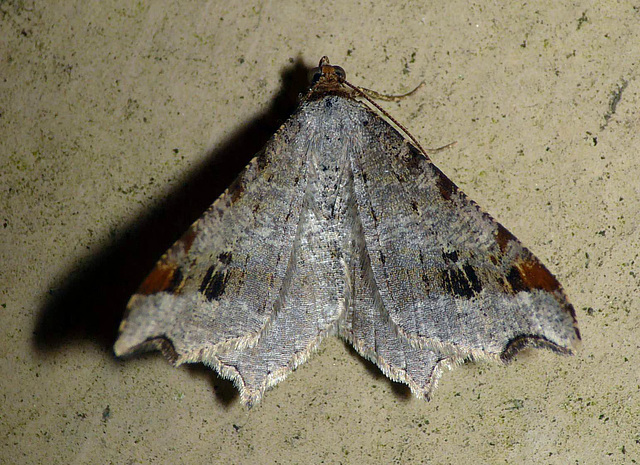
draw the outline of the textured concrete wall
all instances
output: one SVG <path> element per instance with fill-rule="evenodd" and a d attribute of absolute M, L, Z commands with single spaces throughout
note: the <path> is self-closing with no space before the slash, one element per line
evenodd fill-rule
<path fill-rule="evenodd" d="M 640 211 L 639 116 L 640 12 L 634 3 L 605 1 L 512 3 L 422 2 L 47 2 L 0 2 L 0 372 L 0 463 L 344 463 L 476 463 L 621 464 L 639 460 L 639 352 Z M 559 279 L 575 307 L 584 342 L 576 357 L 562 357 L 547 351 L 528 351 L 507 367 L 488 363 L 469 364 L 443 375 L 432 402 L 417 401 L 336 338 L 329 338 L 317 354 L 250 410 L 242 407 L 232 386 L 203 367 L 173 369 L 157 354 L 119 362 L 111 350 L 127 299 L 163 251 L 210 205 L 292 109 L 307 71 L 324 54 L 346 69 L 350 82 L 384 92 L 404 92 L 424 80 L 427 87 L 398 103 L 382 103 L 424 146 L 434 147 L 457 141 L 456 148 L 436 154 L 433 161 L 470 196 L 525 243 Z"/>

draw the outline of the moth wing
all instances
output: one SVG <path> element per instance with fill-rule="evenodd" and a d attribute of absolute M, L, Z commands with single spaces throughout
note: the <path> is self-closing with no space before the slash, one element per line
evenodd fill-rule
<path fill-rule="evenodd" d="M 282 294 L 287 292 L 288 279 L 292 271 L 290 262 L 297 232 L 304 192 L 296 186 L 305 183 L 305 146 L 296 143 L 296 134 L 301 130 L 299 121 L 292 117 L 274 136 L 259 155 L 253 159 L 236 180 L 162 257 L 131 299 L 114 350 L 118 356 L 142 350 L 159 349 L 175 364 L 201 361 L 217 366 L 216 354 L 224 347 L 249 346 L 254 344 L 276 310 Z"/>
<path fill-rule="evenodd" d="M 313 188 L 308 188 L 304 197 L 293 247 L 285 285 L 269 321 L 253 344 L 227 345 L 217 352 L 215 359 L 208 361 L 225 377 L 234 380 L 244 403 L 250 405 L 257 403 L 267 389 L 281 381 L 293 370 L 307 359 L 326 335 L 335 332 L 337 323 L 343 312 L 342 302 L 345 290 L 343 261 L 335 259 L 340 255 L 340 243 L 337 236 L 325 233 L 332 230 L 333 220 L 319 213 L 323 207 L 318 202 Z M 311 152 L 318 153 L 313 144 L 319 140 L 312 131 L 306 136 L 301 136 Z"/>
<path fill-rule="evenodd" d="M 431 350 L 456 362 L 466 358 L 508 358 L 525 345 L 544 346 L 567 354 L 579 339 L 574 310 L 554 276 L 516 238 L 469 199 L 432 163 L 385 121 L 367 111 L 358 117 L 368 121 L 360 126 L 362 145 L 351 152 L 355 194 L 371 267 L 379 298 L 392 326 L 414 346 Z"/>
<path fill-rule="evenodd" d="M 398 334 L 389 318 L 389 314 L 382 301 L 371 265 L 360 222 L 354 221 L 353 247 L 349 250 L 350 256 L 348 274 L 351 279 L 351 292 L 345 306 L 346 310 L 338 329 L 340 336 L 352 344 L 356 351 L 365 358 L 376 364 L 387 377 L 394 381 L 407 384 L 417 397 L 429 399 L 444 368 L 456 361 L 450 357 L 426 348 L 414 347 L 408 339 Z"/>

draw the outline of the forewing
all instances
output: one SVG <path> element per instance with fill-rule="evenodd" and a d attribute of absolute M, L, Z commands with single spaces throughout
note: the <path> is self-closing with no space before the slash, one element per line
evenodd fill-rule
<path fill-rule="evenodd" d="M 273 317 L 290 283 L 293 250 L 303 201 L 306 178 L 306 147 L 298 142 L 297 136 L 303 123 L 293 116 L 275 135 L 260 154 L 250 162 L 234 183 L 184 235 L 166 252 L 129 302 L 127 314 L 121 326 L 119 338 L 115 346 L 116 355 L 121 355 L 147 348 L 159 348 L 175 363 L 203 361 L 216 365 L 215 354 L 223 347 L 254 345 L 261 332 Z"/>
<path fill-rule="evenodd" d="M 324 336 L 335 331 L 337 322 L 343 310 L 343 296 L 345 292 L 344 269 L 340 259 L 341 253 L 338 235 L 330 233 L 335 230 L 335 220 L 321 214 L 324 204 L 317 188 L 318 178 L 310 174 L 292 252 L 286 287 L 271 319 L 261 332 L 255 344 L 227 347 L 217 353 L 213 366 L 226 377 L 233 379 L 240 392 L 243 402 L 250 405 L 258 402 L 266 389 L 284 379 L 292 370 L 305 361 Z M 311 131 L 309 135 L 309 151 L 318 154 L 318 148 L 313 146 L 318 140 Z"/>
<path fill-rule="evenodd" d="M 429 349 L 444 356 L 449 355 L 456 358 L 508 358 L 520 348 L 527 345 L 545 346 L 567 353 L 579 339 L 574 312 L 557 280 L 514 236 L 471 201 L 436 167 L 426 157 L 411 146 L 387 123 L 364 108 L 352 115 L 361 122 L 361 150 L 351 151 L 355 193 L 374 279 L 383 306 L 396 330 L 414 346 Z"/>

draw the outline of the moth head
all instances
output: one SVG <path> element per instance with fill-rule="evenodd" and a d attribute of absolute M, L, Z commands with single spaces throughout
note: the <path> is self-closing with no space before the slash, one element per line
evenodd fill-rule
<path fill-rule="evenodd" d="M 335 66 L 330 64 L 328 57 L 323 56 L 320 61 L 318 67 L 314 68 L 310 71 L 310 79 L 312 87 L 322 81 L 326 83 L 334 83 L 339 84 L 345 81 L 346 75 L 344 69 L 339 66 Z"/>

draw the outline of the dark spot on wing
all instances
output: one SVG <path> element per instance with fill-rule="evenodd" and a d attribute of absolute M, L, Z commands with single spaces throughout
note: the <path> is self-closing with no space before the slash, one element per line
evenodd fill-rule
<path fill-rule="evenodd" d="M 454 251 L 450 252 L 443 251 L 442 255 L 444 260 L 449 262 L 456 263 L 457 263 L 459 257 L 457 253 L 454 249 Z"/>
<path fill-rule="evenodd" d="M 441 195 L 445 200 L 450 200 L 453 194 L 457 189 L 456 185 L 447 177 L 434 165 L 432 165 L 436 176 L 436 182 Z"/>
<path fill-rule="evenodd" d="M 237 179 L 228 189 L 228 195 L 232 204 L 239 200 L 242 196 L 245 190 L 244 186 L 240 179 Z"/>
<path fill-rule="evenodd" d="M 504 253 L 507 249 L 508 244 L 512 241 L 519 242 L 514 235 L 508 231 L 505 227 L 498 223 L 496 223 L 497 227 L 497 231 L 495 233 L 496 242 L 498 243 L 500 250 Z"/>
<path fill-rule="evenodd" d="M 172 364 L 176 364 L 179 356 L 173 344 L 166 334 L 162 334 L 148 339 L 133 348 L 134 352 L 144 352 L 150 350 L 159 350 Z"/>
<path fill-rule="evenodd" d="M 556 278 L 533 256 L 522 258 L 511 267 L 507 275 L 507 281 L 515 293 L 523 291 L 527 291 L 533 289 L 541 289 L 552 293 L 561 289 L 560 285 Z"/>
<path fill-rule="evenodd" d="M 422 273 L 421 276 L 422 281 L 425 283 L 425 292 L 429 292 L 431 289 L 431 281 L 427 273 Z"/>
<path fill-rule="evenodd" d="M 423 173 L 424 169 L 423 165 L 425 160 L 424 159 L 424 155 L 415 148 L 411 144 L 405 146 L 408 150 L 408 154 L 404 149 L 400 155 L 409 171 L 413 175 L 417 175 Z"/>
<path fill-rule="evenodd" d="M 523 291 L 528 290 L 528 288 L 523 281 L 519 270 L 514 266 L 512 266 L 509 271 L 506 277 L 507 281 L 511 287 L 513 293 L 517 293 Z"/>
<path fill-rule="evenodd" d="M 446 292 L 464 298 L 472 298 L 482 291 L 482 286 L 473 266 L 466 264 L 461 268 L 457 268 L 446 270 L 441 274 L 443 286 Z"/>
<path fill-rule="evenodd" d="M 558 353 L 567 355 L 572 353 L 571 349 L 557 345 L 546 338 L 544 336 L 532 334 L 525 334 L 517 337 L 510 341 L 508 345 L 500 356 L 502 361 L 508 362 L 521 350 L 527 348 L 546 348 Z M 575 327 L 577 339 L 580 339 L 579 331 Z"/>
<path fill-rule="evenodd" d="M 225 289 L 228 277 L 227 271 L 216 271 L 217 265 L 213 265 L 208 269 L 202 282 L 199 290 L 209 301 L 213 301 L 222 295 Z"/>
<path fill-rule="evenodd" d="M 266 154 L 263 152 L 256 156 L 256 168 L 258 172 L 259 172 L 263 171 L 268 164 L 269 164 L 267 158 Z"/>
<path fill-rule="evenodd" d="M 466 264 L 462 267 L 467 278 L 473 292 L 477 294 L 482 291 L 482 286 L 474 268 L 470 264 Z"/>
<path fill-rule="evenodd" d="M 385 255 L 380 251 L 379 254 L 382 265 L 384 266 L 386 261 Z"/>
<path fill-rule="evenodd" d="M 392 175 L 395 177 L 399 184 L 403 184 L 406 183 L 406 179 L 400 174 L 396 172 L 392 172 Z"/>
<path fill-rule="evenodd" d="M 374 222 L 375 223 L 374 226 L 377 227 L 378 221 L 378 219 L 373 208 L 370 208 L 370 212 Z"/>
<path fill-rule="evenodd" d="M 231 252 L 223 252 L 217 257 L 220 262 L 226 265 L 228 265 L 232 260 L 232 256 Z"/>

